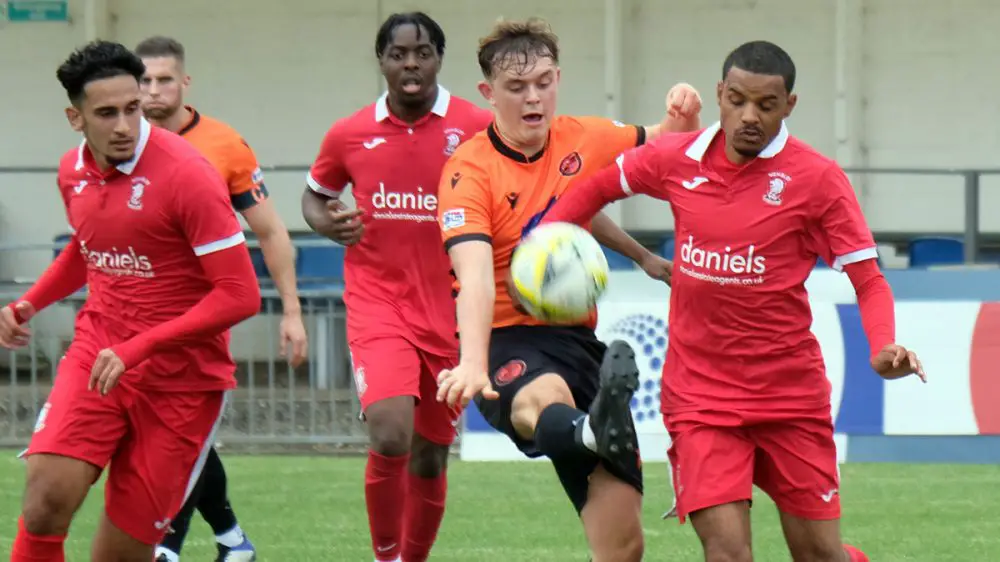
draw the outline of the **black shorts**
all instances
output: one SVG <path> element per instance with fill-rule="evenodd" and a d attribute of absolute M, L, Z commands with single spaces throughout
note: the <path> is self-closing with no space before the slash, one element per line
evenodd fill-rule
<path fill-rule="evenodd" d="M 596 395 L 599 385 L 599 371 L 606 347 L 596 336 L 595 332 L 585 327 L 527 326 L 511 326 L 493 330 L 491 335 L 489 365 L 491 383 L 500 396 L 495 400 L 487 400 L 477 397 L 476 404 L 483 416 L 490 425 L 510 438 L 524 454 L 533 458 L 543 455 L 531 441 L 520 438 L 511 423 L 512 403 L 518 391 L 540 375 L 551 373 L 561 376 L 570 388 L 577 408 L 586 412 Z"/>
<path fill-rule="evenodd" d="M 512 404 L 518 391 L 539 376 L 552 373 L 562 377 L 571 391 L 577 409 L 587 412 L 596 396 L 600 383 L 600 369 L 607 347 L 590 328 L 578 326 L 511 326 L 492 330 L 489 363 L 490 381 L 500 398 L 488 401 L 477 395 L 475 402 L 485 420 L 495 429 L 507 435 L 526 456 L 533 458 L 543 456 L 532 440 L 523 439 L 517 433 L 511 420 Z M 554 463 L 564 488 L 579 512 L 586 501 L 589 477 L 599 461 L 595 456 L 592 463 L 577 463 L 572 466 L 560 466 L 565 463 Z M 634 473 L 622 474 L 607 463 L 602 463 L 614 475 L 642 492 L 642 474 L 638 462 Z"/>

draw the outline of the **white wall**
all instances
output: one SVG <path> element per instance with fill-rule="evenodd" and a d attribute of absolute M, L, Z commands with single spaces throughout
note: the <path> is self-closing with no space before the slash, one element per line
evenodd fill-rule
<path fill-rule="evenodd" d="M 762 37 L 782 44 L 797 62 L 800 102 L 790 123 L 793 132 L 846 165 L 920 167 L 992 167 L 1000 145 L 992 56 L 999 48 L 1000 10 L 989 0 L 957 0 L 951 4 L 924 0 L 716 0 L 659 1 L 621 0 L 624 32 L 620 71 L 624 88 L 619 119 L 647 123 L 660 119 L 665 91 L 677 80 L 689 81 L 706 95 L 705 123 L 715 120 L 714 89 L 726 53 L 742 41 Z M 94 0 L 108 7 L 107 37 L 131 46 L 149 34 L 172 34 L 187 46 L 193 83 L 190 99 L 199 109 L 227 121 L 241 131 L 266 165 L 308 164 L 330 122 L 373 100 L 382 89 L 373 54 L 374 33 L 382 19 L 393 11 L 422 8 L 440 21 L 449 38 L 442 81 L 455 93 L 478 101 L 475 85 L 480 78 L 474 56 L 476 41 L 497 17 L 543 16 L 551 21 L 562 41 L 564 80 L 560 111 L 601 115 L 605 110 L 604 0 L 557 2 L 509 1 L 501 12 L 493 0 L 287 0 L 283 2 L 171 0 Z M 53 72 L 72 47 L 85 41 L 83 0 L 70 0 L 73 24 L 7 24 L 0 32 L 0 66 L 4 73 L 0 119 L 0 166 L 49 166 L 76 141 L 61 114 L 65 101 Z M 875 230 L 961 230 L 963 203 L 960 178 L 854 177 L 868 218 Z M 0 240 L 45 242 L 62 229 L 63 221 L 50 174 L 0 174 Z M 271 173 L 267 181 L 277 205 L 291 229 L 304 228 L 297 204 L 303 184 L 300 173 Z M 665 229 L 671 225 L 667 206 L 638 200 L 624 204 L 622 223 L 632 229 Z M 1000 232 L 999 193 L 1000 179 L 984 181 L 982 229 Z M 3 273 L 35 274 L 48 258 L 19 254 L 2 258 Z M 843 12 L 843 38 L 839 52 L 836 21 Z"/>

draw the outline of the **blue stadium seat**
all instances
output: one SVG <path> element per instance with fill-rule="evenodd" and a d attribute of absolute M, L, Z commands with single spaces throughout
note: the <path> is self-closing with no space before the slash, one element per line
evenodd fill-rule
<path fill-rule="evenodd" d="M 673 260 L 675 253 L 675 239 L 671 236 L 667 236 L 669 237 L 665 237 L 660 246 L 660 255 L 665 258 L 669 260 Z"/>
<path fill-rule="evenodd" d="M 936 265 L 952 265 L 964 263 L 964 245 L 962 239 L 943 237 L 919 237 L 911 240 L 909 244 L 910 267 L 924 267 Z"/>
<path fill-rule="evenodd" d="M 629 270 L 634 268 L 635 266 L 634 262 L 630 259 L 606 247 L 602 246 L 602 248 L 606 257 L 611 270 Z"/>
<path fill-rule="evenodd" d="M 270 272 L 267 268 L 262 249 L 259 247 L 248 247 L 251 260 L 255 272 L 259 281 L 263 282 L 271 280 Z"/>
<path fill-rule="evenodd" d="M 316 246 L 299 246 L 297 257 L 297 275 L 301 287 L 318 288 L 343 285 L 344 257 L 345 247 L 338 245 L 334 245 L 331 241 L 330 245 Z M 319 237 L 309 237 L 303 239 L 314 240 L 325 240 Z"/>

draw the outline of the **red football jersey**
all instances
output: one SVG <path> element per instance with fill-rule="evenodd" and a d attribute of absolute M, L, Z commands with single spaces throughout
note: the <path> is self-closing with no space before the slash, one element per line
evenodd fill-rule
<path fill-rule="evenodd" d="M 745 414 L 752 417 L 815 415 L 828 418 L 830 389 L 819 344 L 811 331 L 812 315 L 804 283 L 820 257 L 837 269 L 854 262 L 877 258 L 876 247 L 850 182 L 835 161 L 825 157 L 781 128 L 779 135 L 755 159 L 740 167 L 729 162 L 724 152 L 725 138 L 717 123 L 701 132 L 665 135 L 618 158 L 622 189 L 629 193 L 643 193 L 670 202 L 675 218 L 676 245 L 669 318 L 670 338 L 663 374 L 662 405 L 664 413 L 679 416 L 725 412 L 730 420 Z"/>
<path fill-rule="evenodd" d="M 437 221 L 437 187 L 443 166 L 457 147 L 490 124 L 493 114 L 451 94 L 438 85 L 438 96 L 431 113 L 413 125 L 401 121 L 389 112 L 386 95 L 352 115 L 336 122 L 326 134 L 306 182 L 315 192 L 335 198 L 350 184 L 357 207 L 364 211 L 365 230 L 360 243 L 345 250 L 345 296 L 349 337 L 403 336 L 414 345 L 434 354 L 453 355 L 457 347 L 455 307 L 451 291 L 450 263 L 442 244 Z"/>
<path fill-rule="evenodd" d="M 76 320 L 75 335 L 67 355 L 91 364 L 97 352 L 187 312 L 211 290 L 211 283 L 202 271 L 198 257 L 244 243 L 244 236 L 229 199 L 227 186 L 217 171 L 187 140 L 143 121 L 135 157 L 101 173 L 85 143 L 65 154 L 59 164 L 58 183 L 73 234 L 78 238 L 88 270 L 89 295 Z M 214 390 L 234 387 L 235 364 L 228 348 L 228 330 L 197 345 L 187 345 L 169 353 L 157 353 L 128 372 L 120 384 L 174 391 Z"/>

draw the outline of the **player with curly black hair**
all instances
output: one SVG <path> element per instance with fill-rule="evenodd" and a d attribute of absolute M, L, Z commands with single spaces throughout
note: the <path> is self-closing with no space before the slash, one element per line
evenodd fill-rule
<path fill-rule="evenodd" d="M 492 118 L 490 113 L 449 92 L 437 81 L 445 50 L 445 36 L 439 24 L 423 12 L 390 14 L 376 33 L 374 51 L 388 91 L 375 102 L 338 121 L 328 130 L 308 177 L 302 204 L 305 220 L 314 231 L 348 247 L 345 266 L 347 329 L 357 389 L 369 433 L 370 447 L 365 475 L 365 493 L 374 557 L 379 561 L 422 562 L 428 558 L 445 511 L 447 458 L 461 411 L 438 403 L 434 397 L 436 372 L 456 359 L 457 349 L 449 269 L 435 218 L 436 198 L 433 191 L 446 160 L 462 142 L 484 129 Z M 338 197 L 350 185 L 357 208 L 348 210 Z"/>
<path fill-rule="evenodd" d="M 150 125 L 141 115 L 139 82 L 145 70 L 141 60 L 121 44 L 97 40 L 73 52 L 56 73 L 72 104 L 64 110 L 72 128 L 83 135 L 84 141 L 61 157 L 57 181 L 72 235 L 67 247 L 23 296 L 0 310 L 0 346 L 13 350 L 28 344 L 31 333 L 26 324 L 35 313 L 89 286 L 89 295 L 75 321 L 73 341 L 60 362 L 53 387 L 39 415 L 26 456 L 27 472 L 22 512 L 11 556 L 11 562 L 63 562 L 65 537 L 77 511 L 106 466 L 105 507 L 92 547 L 92 560 L 148 562 L 201 471 L 223 412 L 227 391 L 235 386 L 235 365 L 228 351 L 228 329 L 259 311 L 260 294 L 254 270 L 222 178 L 206 159 L 181 137 Z"/>

